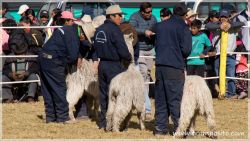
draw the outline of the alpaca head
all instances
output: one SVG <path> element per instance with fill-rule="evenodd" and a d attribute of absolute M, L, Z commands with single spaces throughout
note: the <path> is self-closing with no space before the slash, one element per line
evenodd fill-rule
<path fill-rule="evenodd" d="M 129 33 L 131 34 L 124 34 L 124 38 L 127 46 L 132 58 L 132 64 L 134 61 L 134 53 L 133 42 L 134 38 L 133 37 L 133 33 Z"/>

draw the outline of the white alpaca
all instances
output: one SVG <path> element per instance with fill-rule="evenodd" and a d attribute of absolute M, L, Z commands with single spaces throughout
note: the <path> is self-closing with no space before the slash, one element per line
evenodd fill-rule
<path fill-rule="evenodd" d="M 67 88 L 67 95 L 66 97 L 69 104 L 69 116 L 71 120 L 75 120 L 73 113 L 74 106 L 76 105 L 80 98 L 84 95 L 89 95 L 94 97 L 95 104 L 94 102 L 95 119 L 96 118 L 97 118 L 99 107 L 99 89 L 98 78 L 96 74 L 95 73 L 93 65 L 94 64 L 92 60 L 88 61 L 84 59 L 82 59 L 82 63 L 81 68 L 77 69 L 76 70 L 76 66 L 72 67 L 71 69 L 72 73 L 68 74 L 66 78 Z M 77 71 L 72 71 L 75 70 Z"/>
<path fill-rule="evenodd" d="M 145 119 L 145 107 L 144 86 L 144 80 L 141 74 L 136 68 L 134 62 L 131 62 L 128 67 L 126 71 L 119 74 L 111 80 L 110 86 L 109 89 L 109 100 L 108 109 L 106 117 L 107 121 L 107 125 L 106 130 L 108 131 L 112 131 L 110 130 L 117 132 L 119 131 L 121 125 L 122 125 L 121 130 L 123 130 L 127 128 L 129 122 L 132 115 L 132 108 L 135 108 L 137 112 L 138 119 L 139 119 L 141 131 L 145 129 L 144 121 Z M 130 35 L 124 35 L 126 43 L 131 54 L 132 57 L 133 55 L 133 44 L 132 46 L 133 37 Z M 123 126 L 122 124 L 123 121 Z"/>
<path fill-rule="evenodd" d="M 215 125 L 216 127 L 215 118 L 213 104 L 212 97 L 211 93 L 205 81 L 202 77 L 198 76 L 186 76 L 184 87 L 182 100 L 181 105 L 181 109 L 179 122 L 179 126 L 175 134 L 175 137 L 179 137 L 178 138 L 187 136 L 187 134 L 195 135 L 194 134 L 194 130 L 195 122 L 197 115 L 201 115 L 205 117 L 207 124 L 211 131 L 209 135 L 212 138 L 216 138 L 215 131 Z"/>

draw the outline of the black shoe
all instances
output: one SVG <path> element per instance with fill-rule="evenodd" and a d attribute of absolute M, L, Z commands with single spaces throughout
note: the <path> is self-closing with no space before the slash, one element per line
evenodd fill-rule
<path fill-rule="evenodd" d="M 166 136 L 167 135 L 167 131 L 163 131 L 155 130 L 153 132 L 154 136 L 159 136 L 157 137 L 162 136 Z"/>

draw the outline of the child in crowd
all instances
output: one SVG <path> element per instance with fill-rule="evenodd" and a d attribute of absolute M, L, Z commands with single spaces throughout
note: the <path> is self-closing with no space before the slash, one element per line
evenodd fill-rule
<path fill-rule="evenodd" d="M 236 57 L 236 77 L 239 78 L 248 78 L 248 72 L 247 59 L 248 59 L 247 55 L 239 54 L 237 54 Z M 240 80 L 236 80 L 236 94 L 238 95 L 238 99 L 243 99 L 247 97 L 248 95 L 248 81 Z M 239 45 L 238 45 L 235 51 L 238 52 L 246 52 L 246 50 L 243 44 L 242 45 L 242 41 L 237 41 L 237 44 L 241 44 Z M 241 43 L 238 43 L 239 42 Z"/>
<path fill-rule="evenodd" d="M 192 40 L 192 49 L 191 53 L 189 57 L 201 56 L 199 57 L 201 58 L 196 58 L 188 59 L 187 64 L 187 75 L 198 75 L 202 77 L 204 77 L 205 65 L 205 60 L 204 58 L 207 54 L 210 49 L 211 44 L 210 41 L 205 33 L 203 33 L 200 31 L 202 24 L 203 23 L 199 20 L 195 19 L 191 24 Z"/>

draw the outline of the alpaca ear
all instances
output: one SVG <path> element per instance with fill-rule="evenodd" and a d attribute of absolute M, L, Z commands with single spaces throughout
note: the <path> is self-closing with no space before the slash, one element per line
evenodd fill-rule
<path fill-rule="evenodd" d="M 133 33 L 132 33 L 128 34 L 128 35 L 130 39 L 135 39 L 133 37 Z"/>

